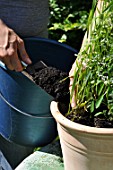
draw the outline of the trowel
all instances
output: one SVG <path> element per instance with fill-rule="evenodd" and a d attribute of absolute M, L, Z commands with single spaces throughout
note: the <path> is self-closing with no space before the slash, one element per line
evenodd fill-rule
<path fill-rule="evenodd" d="M 47 66 L 44 62 L 40 60 L 41 61 L 39 61 L 34 64 L 27 65 L 25 62 L 21 61 L 22 65 L 24 69 L 23 68 L 22 74 L 23 74 L 29 78 L 30 80 L 34 82 L 33 78 L 35 75 L 35 73 L 42 69 L 46 68 Z"/>

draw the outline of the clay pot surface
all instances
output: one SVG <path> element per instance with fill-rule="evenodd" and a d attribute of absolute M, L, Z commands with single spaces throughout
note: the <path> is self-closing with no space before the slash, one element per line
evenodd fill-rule
<path fill-rule="evenodd" d="M 57 122 L 57 127 L 60 139 L 61 147 L 62 149 L 64 162 L 65 170 L 111 170 L 113 166 L 113 129 L 111 128 L 99 128 L 87 126 L 72 122 L 61 114 L 58 109 L 57 104 L 57 103 L 53 101 L 50 106 L 51 110 L 53 116 Z"/>

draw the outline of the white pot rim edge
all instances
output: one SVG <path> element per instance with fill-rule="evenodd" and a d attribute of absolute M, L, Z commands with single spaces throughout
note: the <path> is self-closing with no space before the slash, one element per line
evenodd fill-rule
<path fill-rule="evenodd" d="M 69 128 L 70 129 L 85 133 L 97 134 L 104 135 L 111 135 L 109 134 L 113 135 L 113 128 L 100 128 L 92 127 L 88 126 L 73 122 L 65 117 L 65 116 L 62 115 L 58 109 L 58 103 L 54 101 L 52 101 L 50 105 L 50 109 L 53 116 L 57 122 L 58 123 L 65 127 Z"/>

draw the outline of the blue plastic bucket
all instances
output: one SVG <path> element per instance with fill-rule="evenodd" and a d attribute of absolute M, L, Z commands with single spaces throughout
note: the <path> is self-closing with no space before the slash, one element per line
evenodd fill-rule
<path fill-rule="evenodd" d="M 7 140 L 15 142 L 15 143 L 27 146 L 43 146 L 49 143 L 56 137 L 57 133 L 56 123 L 52 116 L 50 112 L 50 103 L 54 98 L 48 94 L 42 89 L 21 73 L 15 72 L 16 71 L 11 71 L 7 69 L 1 64 L 0 69 L 0 131 L 2 136 L 4 136 Z M 26 50 L 30 57 L 34 64 L 35 63 L 41 60 L 49 66 L 52 66 L 64 71 L 68 72 L 70 69 L 75 59 L 75 56 L 76 50 L 72 48 L 67 45 L 48 39 L 42 38 L 27 38 L 24 40 L 25 44 Z"/>

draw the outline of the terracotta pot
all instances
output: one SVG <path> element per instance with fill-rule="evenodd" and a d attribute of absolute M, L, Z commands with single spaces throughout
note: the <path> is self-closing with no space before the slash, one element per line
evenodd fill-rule
<path fill-rule="evenodd" d="M 72 122 L 63 116 L 59 111 L 56 102 L 52 102 L 51 105 L 51 111 L 53 116 L 56 120 L 57 122 L 57 126 L 60 139 L 61 147 L 62 149 L 64 162 L 65 170 L 111 170 L 113 167 L 113 129 L 91 127 Z"/>

